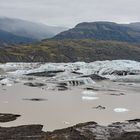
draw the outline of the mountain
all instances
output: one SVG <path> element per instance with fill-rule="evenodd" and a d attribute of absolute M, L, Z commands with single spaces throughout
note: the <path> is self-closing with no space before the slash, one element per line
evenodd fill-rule
<path fill-rule="evenodd" d="M 29 42 L 28 38 L 25 37 L 16 35 L 6 31 L 0 30 L 1 34 L 0 37 L 3 41 L 2 46 L 0 42 L 0 62 L 72 62 L 81 61 L 90 62 L 100 60 L 107 60 L 126 59 L 140 61 L 140 32 L 139 23 L 123 24 L 119 24 L 111 22 L 94 22 L 92 23 L 81 23 L 75 26 L 74 28 L 61 33 L 50 39 L 45 39 L 37 43 L 29 44 L 21 44 L 21 38 L 17 37 L 22 37 L 22 41 L 24 42 L 24 39 Z M 8 45 L 4 42 L 8 42 L 17 42 L 20 44 L 15 46 Z M 13 33 L 16 28 L 9 27 Z M 8 40 L 3 40 L 6 38 Z M 14 35 L 14 37 L 11 36 Z"/>
<path fill-rule="evenodd" d="M 0 30 L 0 45 L 1 43 L 0 47 L 5 47 L 7 43 L 8 44 L 18 44 L 31 43 L 35 41 L 35 39 L 30 38 L 26 37 L 18 36 L 6 31 Z"/>
<path fill-rule="evenodd" d="M 124 59 L 140 61 L 140 45 L 138 44 L 134 44 L 122 42 L 112 41 L 97 41 L 93 39 L 82 39 L 78 40 L 73 39 L 73 40 L 45 40 L 39 43 L 27 45 L 23 45 L 15 47 L 11 47 L 1 48 L 0 51 L 0 62 L 73 62 L 80 61 L 91 62 L 99 60 L 109 60 Z"/>
<path fill-rule="evenodd" d="M 0 26 L 1 34 L 2 36 L 2 31 L 5 32 L 10 33 L 8 34 L 12 35 L 12 33 L 14 38 L 17 37 L 17 39 L 14 39 L 12 42 L 16 43 L 19 42 L 26 43 L 26 41 L 22 41 L 23 38 L 23 40 L 27 38 L 27 43 L 32 42 L 36 40 L 36 41 L 40 41 L 40 40 L 52 37 L 58 33 L 59 33 L 67 29 L 67 28 L 51 26 L 48 26 L 40 23 L 36 23 L 24 20 L 19 19 L 7 18 L 0 18 Z M 4 35 L 5 38 L 3 38 L 4 40 L 2 41 L 6 41 L 11 42 L 11 40 L 11 39 L 8 41 L 9 37 L 8 35 L 6 39 L 6 37 L 6 35 Z M 17 41 L 14 41 L 15 40 Z"/>
<path fill-rule="evenodd" d="M 69 30 L 63 32 L 55 36 L 53 39 L 89 39 L 106 40 L 110 40 L 126 42 L 139 43 L 140 43 L 140 25 L 139 23 L 125 24 L 119 24 L 111 22 L 85 22 L 77 25 L 73 28 Z"/>
<path fill-rule="evenodd" d="M 140 31 L 140 22 L 133 22 L 135 23 L 126 24 L 126 26 L 130 27 L 136 30 Z"/>

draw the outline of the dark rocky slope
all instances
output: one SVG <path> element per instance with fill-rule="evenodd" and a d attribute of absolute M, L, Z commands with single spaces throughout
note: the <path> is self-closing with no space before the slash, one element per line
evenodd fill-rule
<path fill-rule="evenodd" d="M 43 132 L 42 129 L 43 126 L 39 125 L 32 125 L 22 126 L 7 128 L 0 127 L 0 140 L 139 140 L 140 138 L 140 128 L 139 123 L 140 125 L 140 120 L 138 119 L 134 120 L 131 120 L 127 122 L 125 122 L 119 123 L 121 122 L 110 124 L 112 125 L 104 126 L 98 125 L 97 123 L 93 122 L 89 122 L 76 125 L 75 126 L 59 130 L 56 130 L 52 132 Z"/>
<path fill-rule="evenodd" d="M 14 127 L 6 128 L 0 127 L 0 140 L 46 140 L 46 134 L 43 132 L 42 131 L 43 126 L 41 125 L 30 125 L 26 126 L 22 126 Z"/>

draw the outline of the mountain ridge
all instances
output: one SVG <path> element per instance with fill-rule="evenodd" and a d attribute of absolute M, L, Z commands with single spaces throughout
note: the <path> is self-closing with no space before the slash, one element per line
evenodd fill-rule
<path fill-rule="evenodd" d="M 8 43 L 12 43 L 18 44 L 19 42 L 24 43 L 30 43 L 40 41 L 43 39 L 50 38 L 57 34 L 58 33 L 65 30 L 66 28 L 54 26 L 48 26 L 44 24 L 40 23 L 33 22 L 25 20 L 19 19 L 14 18 L 0 17 L 0 24 L 1 36 L 5 31 L 5 39 L 3 36 L 3 41 L 1 37 L 1 42 Z M 9 39 L 9 37 L 10 35 L 12 39 L 13 38 L 14 38 L 13 40 Z M 7 32 L 7 39 L 6 36 L 6 31 Z M 8 36 L 8 32 L 9 34 Z M 12 35 L 13 33 L 13 37 Z M 17 40 L 16 38 L 17 36 Z"/>
<path fill-rule="evenodd" d="M 36 41 L 36 40 L 31 38 L 18 36 L 6 31 L 0 30 L 0 44 L 6 44 L 4 43 L 9 44 L 13 45 L 11 44 L 15 45 L 13 44 L 18 44 L 31 43 Z"/>
<path fill-rule="evenodd" d="M 57 35 L 58 36 L 61 38 L 56 38 L 46 39 L 42 40 L 42 41 L 31 44 L 21 45 L 17 45 L 12 47 L 7 45 L 6 46 L 5 48 L 0 47 L 0 62 L 73 62 L 80 61 L 91 62 L 101 60 L 107 60 L 126 59 L 140 61 L 140 52 L 139 31 L 137 31 L 136 32 L 136 28 L 139 28 L 137 23 L 130 24 L 124 25 L 111 22 L 98 22 L 90 23 L 84 22 L 86 23 L 81 23 L 77 25 L 76 25 L 74 29 L 70 29 Z M 98 35 L 99 38 L 93 38 L 93 32 L 97 31 L 94 35 Z M 129 32 L 132 31 L 133 31 L 135 38 L 131 37 L 132 32 Z M 132 27 L 126 27 L 128 26 L 134 26 Z M 68 37 L 66 34 L 64 33 L 68 33 Z M 71 32 L 70 36 L 69 32 Z M 134 34 L 137 33 L 138 32 L 138 36 L 137 34 Z M 128 34 L 127 36 L 125 35 Z"/>
<path fill-rule="evenodd" d="M 108 22 L 101 21 L 97 22 L 85 22 L 77 24 L 74 28 L 68 30 L 60 33 L 56 35 L 53 39 L 61 40 L 62 39 L 88 39 L 105 40 L 111 40 L 125 42 L 136 43 L 140 43 L 140 26 L 136 26 L 135 24 L 137 23 L 129 24 L 119 24 L 112 22 Z"/>

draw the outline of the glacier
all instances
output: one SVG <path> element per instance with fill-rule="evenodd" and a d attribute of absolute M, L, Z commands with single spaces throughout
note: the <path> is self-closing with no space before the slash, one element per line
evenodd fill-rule
<path fill-rule="evenodd" d="M 81 80 L 83 79 L 84 82 L 88 84 L 94 84 L 94 83 L 93 79 L 89 78 L 83 78 L 80 76 L 87 75 L 95 74 L 104 77 L 113 81 L 123 81 L 127 82 L 131 81 L 135 82 L 140 82 L 140 62 L 129 60 L 113 60 L 111 61 L 108 60 L 104 61 L 97 61 L 89 63 L 82 62 L 68 63 L 10 63 L 0 64 L 0 69 L 4 71 L 5 73 L 5 77 L 7 78 L 14 79 L 14 80 L 20 77 L 24 76 L 28 74 L 34 73 L 49 72 L 56 73 L 53 77 L 46 79 L 53 81 L 62 81 L 60 82 L 67 81 L 71 81 L 77 79 Z M 5 80 L 0 82 L 4 84 L 5 82 L 9 83 L 10 86 L 11 82 L 12 81 L 9 81 L 5 79 Z M 62 72 L 57 73 L 57 71 L 64 71 Z M 4 75 L 0 74 L 2 78 L 2 76 Z"/>

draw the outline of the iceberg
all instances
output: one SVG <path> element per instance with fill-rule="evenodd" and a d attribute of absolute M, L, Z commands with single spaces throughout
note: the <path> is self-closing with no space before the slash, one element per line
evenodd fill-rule
<path fill-rule="evenodd" d="M 114 111 L 118 113 L 126 112 L 130 111 L 128 109 L 124 108 L 115 108 Z"/>
<path fill-rule="evenodd" d="M 3 85 L 8 86 L 12 86 L 13 82 L 10 80 L 6 78 L 2 80 L 1 79 L 0 84 Z"/>
<path fill-rule="evenodd" d="M 82 96 L 82 99 L 85 100 L 95 100 L 99 99 L 99 97 L 87 96 Z"/>
<path fill-rule="evenodd" d="M 86 90 L 82 92 L 83 95 L 87 95 L 92 96 L 97 95 L 97 93 L 92 91 L 90 91 Z"/>

